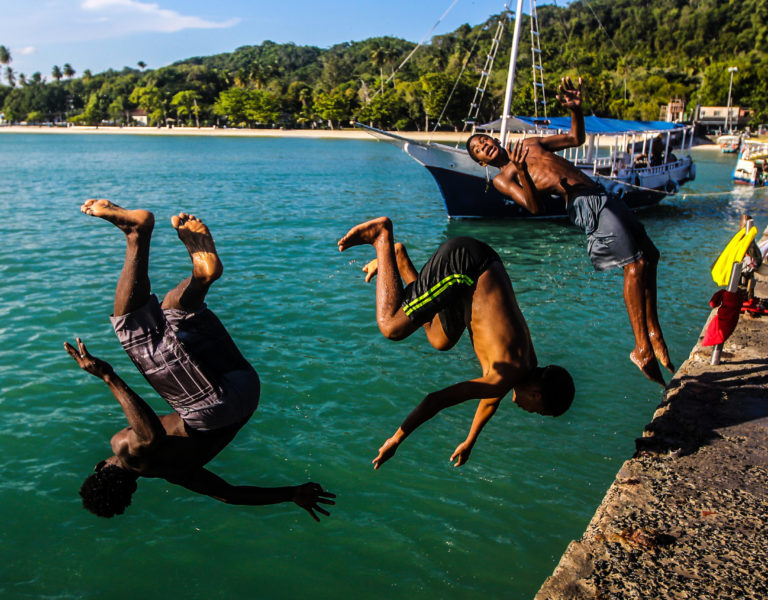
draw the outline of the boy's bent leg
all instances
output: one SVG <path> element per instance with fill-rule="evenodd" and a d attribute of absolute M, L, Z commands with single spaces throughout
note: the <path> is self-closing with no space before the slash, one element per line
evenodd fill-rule
<path fill-rule="evenodd" d="M 105 199 L 89 199 L 81 207 L 81 213 L 104 219 L 119 228 L 126 235 L 126 251 L 124 263 L 116 288 L 113 312 L 113 316 L 122 316 L 143 307 L 149 298 L 151 290 L 148 274 L 148 265 L 151 236 L 154 224 L 154 217 L 151 212 L 144 210 L 131 210 L 125 209 Z"/>
<path fill-rule="evenodd" d="M 183 213 L 171 218 L 172 225 L 187 249 L 193 264 L 192 275 L 181 282 L 164 297 L 162 307 L 168 309 L 177 309 L 192 312 L 202 307 L 209 287 L 223 274 L 223 266 L 216 250 L 213 238 L 207 226 L 197 217 Z"/>
<path fill-rule="evenodd" d="M 399 340 L 409 336 L 420 327 L 412 322 L 401 308 L 404 295 L 403 285 L 399 273 L 395 251 L 392 223 L 388 217 L 381 217 L 355 226 L 338 241 L 339 250 L 343 251 L 357 245 L 371 244 L 376 251 L 377 263 L 376 301 L 377 323 L 382 334 L 389 339 Z"/>

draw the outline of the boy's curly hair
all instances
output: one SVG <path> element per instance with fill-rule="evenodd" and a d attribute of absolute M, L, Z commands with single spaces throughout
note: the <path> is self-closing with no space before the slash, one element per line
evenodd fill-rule
<path fill-rule="evenodd" d="M 130 471 L 113 465 L 105 465 L 87 477 L 80 488 L 80 494 L 84 508 L 101 517 L 109 518 L 124 513 L 126 507 L 131 504 L 131 496 L 137 490 L 136 475 Z"/>

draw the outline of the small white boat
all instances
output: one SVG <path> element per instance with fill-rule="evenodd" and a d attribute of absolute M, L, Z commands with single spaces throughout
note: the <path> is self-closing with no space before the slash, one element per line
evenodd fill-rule
<path fill-rule="evenodd" d="M 768 142 L 751 140 L 744 140 L 742 144 L 736 165 L 733 172 L 733 178 L 734 182 L 757 186 L 768 185 Z"/>
<path fill-rule="evenodd" d="M 717 138 L 717 142 L 721 149 L 722 153 L 734 153 L 738 152 L 741 144 L 741 136 L 737 135 L 722 135 Z"/>

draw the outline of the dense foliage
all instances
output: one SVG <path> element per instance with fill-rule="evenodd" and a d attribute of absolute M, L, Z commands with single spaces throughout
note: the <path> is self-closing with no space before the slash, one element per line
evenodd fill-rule
<path fill-rule="evenodd" d="M 415 43 L 388 37 L 339 44 L 327 49 L 270 42 L 239 48 L 231 53 L 189 59 L 151 71 L 139 60 L 138 67 L 93 74 L 86 70 L 78 78 L 71 65 L 53 66 L 49 81 L 38 72 L 29 77 L 14 72 L 9 50 L 0 45 L 0 64 L 5 66 L 0 87 L 0 106 L 8 122 L 68 121 L 83 124 L 130 123 L 133 111 L 144 110 L 151 124 L 168 124 L 236 126 L 339 127 L 355 120 L 393 129 L 462 128 L 489 50 L 499 14 L 476 26 L 463 25 L 451 34 L 437 36 L 414 52 Z M 537 9 L 549 115 L 559 114 L 554 94 L 560 77 L 568 75 L 585 79 L 588 113 L 623 118 L 658 119 L 660 107 L 675 97 L 685 100 L 689 117 L 695 105 L 726 105 L 732 66 L 739 69 L 733 73 L 733 103 L 755 110 L 754 124 L 768 122 L 768 4 L 763 0 L 577 0 L 568 6 L 546 5 Z M 514 21 L 508 14 L 506 29 L 482 103 L 478 120 L 487 121 L 499 115 L 502 104 Z M 512 113 L 534 113 L 531 55 L 528 40 L 529 19 L 525 17 Z"/>

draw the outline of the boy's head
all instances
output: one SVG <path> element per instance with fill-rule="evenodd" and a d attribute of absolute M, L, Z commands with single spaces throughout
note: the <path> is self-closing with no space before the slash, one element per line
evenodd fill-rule
<path fill-rule="evenodd" d="M 93 473 L 87 477 L 81 487 L 80 492 L 84 508 L 99 516 L 107 518 L 124 513 L 125 508 L 131 504 L 131 498 L 137 487 L 137 475 L 129 470 L 101 461 L 95 468 Z"/>
<path fill-rule="evenodd" d="M 564 368 L 556 365 L 550 365 L 546 367 L 536 367 L 525 381 L 515 387 L 515 402 L 526 411 L 556 417 L 566 412 L 571 405 L 575 394 L 575 389 L 572 377 Z"/>
<path fill-rule="evenodd" d="M 469 155 L 473 160 L 483 166 L 490 164 L 505 152 L 499 141 L 485 134 L 473 134 L 467 139 L 466 148 Z"/>

